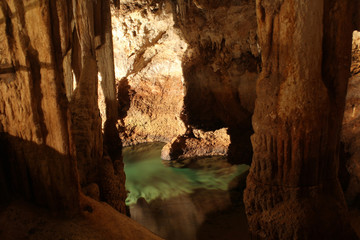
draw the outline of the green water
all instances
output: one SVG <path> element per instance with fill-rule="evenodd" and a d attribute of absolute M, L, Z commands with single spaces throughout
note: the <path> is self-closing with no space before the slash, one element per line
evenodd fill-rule
<path fill-rule="evenodd" d="M 165 143 L 150 143 L 129 147 L 123 148 L 123 154 L 125 166 L 126 180 L 126 188 L 129 192 L 126 201 L 127 205 L 136 204 L 139 198 L 144 198 L 149 204 L 152 200 L 159 199 L 164 200 L 184 194 L 192 194 L 196 189 L 227 190 L 230 183 L 234 178 L 248 170 L 249 166 L 245 165 L 231 166 L 227 164 L 225 158 L 204 158 L 191 161 L 181 167 L 169 167 L 164 164 L 160 157 L 161 150 Z"/>

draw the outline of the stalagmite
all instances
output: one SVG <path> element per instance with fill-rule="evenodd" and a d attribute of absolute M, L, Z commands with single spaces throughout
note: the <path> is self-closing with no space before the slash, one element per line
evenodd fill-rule
<path fill-rule="evenodd" d="M 258 32 L 262 54 L 262 72 L 257 83 L 257 98 L 253 120 L 254 134 L 252 140 L 254 154 L 244 198 L 250 229 L 253 235 L 263 239 L 356 239 L 348 224 L 347 208 L 338 179 L 339 151 L 339 136 L 343 114 L 347 81 L 349 77 L 352 30 L 352 1 L 339 1 L 333 0 L 311 1 L 286 0 L 280 1 L 257 0 L 257 9 Z"/>

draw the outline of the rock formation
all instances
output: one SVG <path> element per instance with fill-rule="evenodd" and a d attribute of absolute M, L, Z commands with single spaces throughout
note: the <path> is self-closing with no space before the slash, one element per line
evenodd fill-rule
<path fill-rule="evenodd" d="M 229 155 L 232 162 L 250 162 L 251 156 L 250 136 L 252 132 L 251 121 L 255 98 L 255 82 L 260 69 L 259 52 L 256 35 L 255 1 L 238 2 L 234 1 L 212 4 L 199 1 L 190 2 L 176 1 L 149 1 L 119 1 L 118 10 L 113 11 L 113 28 L 116 72 L 120 110 L 118 127 L 125 146 L 141 142 L 154 141 L 174 142 L 178 139 L 186 139 L 190 135 L 184 132 L 193 130 L 212 131 L 227 127 L 231 140 Z M 203 147 L 207 146 L 206 139 L 196 142 Z M 177 146 L 167 146 L 168 151 L 178 151 Z M 184 143 L 192 144 L 190 139 Z M 183 155 L 191 156 L 190 152 Z M 186 151 L 190 146 L 181 150 Z M 227 138 L 226 134 L 221 138 Z"/>
<path fill-rule="evenodd" d="M 60 212 L 64 211 L 68 214 L 77 214 L 81 208 L 81 188 L 91 184 L 99 185 L 100 200 L 105 200 L 118 210 L 125 212 L 124 202 L 126 195 L 124 184 L 125 178 L 122 167 L 121 155 L 118 155 L 119 140 L 116 133 L 117 107 L 115 90 L 109 1 L 46 1 L 34 1 L 4 0 L 0 3 L 1 34 L 0 59 L 0 130 L 2 179 L 6 183 L 1 185 L 3 193 L 7 192 L 13 195 L 21 195 L 30 200 Z M 98 106 L 98 74 L 102 79 L 101 85 L 106 105 L 105 111 L 104 136 L 102 136 L 101 123 Z M 106 144 L 103 150 L 103 138 Z"/>
<path fill-rule="evenodd" d="M 257 83 L 257 98 L 253 120 L 254 134 L 251 138 L 254 154 L 245 192 L 244 199 L 250 230 L 254 236 L 263 239 L 356 239 L 348 224 L 347 208 L 338 178 L 340 129 L 344 110 L 346 89 L 349 76 L 353 17 L 354 1 L 340 1 L 334 0 L 312 1 L 284 0 L 278 1 L 258 0 L 256 6 L 259 38 L 262 58 L 262 71 Z"/>
<path fill-rule="evenodd" d="M 345 157 L 340 165 L 341 168 L 344 164 L 344 169 L 339 173 L 345 183 L 343 183 L 344 186 L 345 196 L 347 200 L 351 205 L 360 206 L 360 129 L 360 110 L 359 112 L 360 103 L 360 33 L 356 30 L 353 35 L 353 41 L 352 60 L 351 71 L 352 77 L 349 79 L 345 110 L 342 128 L 342 134 L 341 139 L 344 144 L 345 150 L 344 148 Z M 349 176 L 342 176 L 347 174 Z"/>
<path fill-rule="evenodd" d="M 184 101 L 184 122 L 189 126 L 210 132 L 227 126 L 231 141 L 229 152 L 229 161 L 235 163 L 245 162 L 249 163 L 251 159 L 251 153 L 250 136 L 252 132 L 251 121 L 255 98 L 255 83 L 260 69 L 259 52 L 256 34 L 255 1 L 190 1 L 178 0 L 174 2 L 173 9 L 177 24 L 189 46 L 183 59 L 182 65 L 186 90 Z"/>
<path fill-rule="evenodd" d="M 169 143 L 164 146 L 161 153 L 161 158 L 164 160 L 178 160 L 186 158 L 222 155 L 227 155 L 229 144 L 230 146 L 230 138 L 226 132 L 226 128 L 218 130 L 205 132 L 200 130 L 192 130 L 191 134 L 185 134 L 181 136 L 176 137 Z"/>
<path fill-rule="evenodd" d="M 358 89 L 359 83 L 358 42 L 354 41 L 352 71 L 346 105 L 345 100 L 351 60 L 350 56 L 353 29 L 360 29 L 359 1 L 347 0 L 324 0 L 312 1 L 290 0 L 213 0 L 159 0 L 113 1 L 116 8 L 110 9 L 110 0 L 70 0 L 56 1 L 34 0 L 0 0 L 0 204 L 20 197 L 59 214 L 85 216 L 85 225 L 91 222 L 105 224 L 96 234 L 127 220 L 105 204 L 125 214 L 126 193 L 119 130 L 126 145 L 147 141 L 172 141 L 164 150 L 164 158 L 172 159 L 198 155 L 226 154 L 227 145 L 230 163 L 250 162 L 254 150 L 244 200 L 251 233 L 255 239 L 356 239 L 348 223 L 347 207 L 338 177 L 339 168 L 346 166 L 349 175 L 348 183 L 342 182 L 347 199 L 351 204 L 358 204 L 360 190 Z M 340 142 L 341 133 L 348 158 L 347 162 L 339 162 Z M 144 234 L 144 238 L 157 238 L 131 222 L 123 225 Z M 131 231 L 125 231 L 128 239 L 134 239 Z M 116 49 L 114 58 L 112 30 Z M 9 222 L 2 214 L 1 222 Z M 121 231 L 112 236 L 122 236 Z M 214 138 L 219 144 L 213 146 Z M 114 21 L 111 26 L 111 13 Z"/>
<path fill-rule="evenodd" d="M 142 0 L 134 1 L 121 1 L 118 9 L 114 8 L 112 14 L 116 80 L 118 90 L 119 108 L 119 119 L 118 126 L 121 138 L 124 146 L 145 142 L 159 141 L 168 142 L 185 132 L 185 126 L 180 117 L 184 96 L 183 77 L 181 65 L 182 58 L 187 46 L 186 42 L 179 36 L 178 32 L 174 27 L 174 22 L 169 1 L 162 3 L 150 2 Z"/>

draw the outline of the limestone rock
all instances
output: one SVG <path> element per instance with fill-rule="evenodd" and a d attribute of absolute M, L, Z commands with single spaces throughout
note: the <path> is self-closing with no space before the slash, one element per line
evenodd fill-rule
<path fill-rule="evenodd" d="M 221 130 L 211 131 L 206 132 L 199 130 L 194 130 L 192 136 L 186 135 L 177 137 L 169 143 L 163 147 L 161 154 L 161 158 L 164 160 L 172 160 L 188 158 L 195 157 L 205 156 L 226 155 L 228 150 L 228 147 L 230 143 L 230 138 L 227 133 L 227 129 L 219 129 Z"/>
<path fill-rule="evenodd" d="M 127 2 L 121 1 L 119 10 L 113 9 L 113 18 L 112 16 L 116 82 L 118 87 L 119 113 L 118 129 L 124 146 L 143 142 L 160 141 L 170 142 L 172 138 L 185 132 L 185 127 L 180 117 L 183 104 L 184 88 L 181 61 L 187 46 L 186 42 L 180 37 L 175 28 L 169 1 L 152 5 L 144 1 L 137 1 Z"/>
<path fill-rule="evenodd" d="M 360 73 L 360 32 L 358 31 L 354 31 L 353 36 L 352 53 L 352 60 L 351 71 L 352 75 L 354 75 Z"/>
<path fill-rule="evenodd" d="M 252 132 L 251 121 L 251 116 L 254 108 L 256 79 L 260 70 L 260 50 L 258 46 L 256 32 L 255 1 L 226 1 L 222 2 L 196 1 L 189 1 L 177 0 L 173 8 L 177 24 L 189 46 L 183 59 L 183 69 L 185 85 L 184 110 L 184 122 L 194 128 L 211 131 L 225 127 L 229 128 L 229 132 L 231 140 L 230 153 L 237 152 L 236 154 L 230 154 L 233 163 L 245 162 L 249 163 L 251 159 L 251 151 L 250 136 Z"/>
<path fill-rule="evenodd" d="M 259 40 L 262 51 L 262 70 L 257 83 L 257 95 L 254 114 L 252 118 L 254 133 L 251 138 L 254 152 L 253 159 L 247 180 L 247 186 L 244 193 L 244 201 L 250 229 L 255 238 L 264 239 L 358 239 L 349 223 L 346 203 L 338 179 L 338 151 L 340 143 L 340 131 L 345 102 L 346 88 L 349 74 L 353 15 L 354 1 L 349 0 L 299 1 L 275 1 L 261 0 L 256 2 Z"/>
<path fill-rule="evenodd" d="M 47 207 L 58 213 L 72 215 L 79 213 L 81 206 L 80 196 L 81 188 L 93 183 L 99 184 L 100 192 L 104 192 L 100 183 L 102 179 L 98 168 L 103 165 L 104 149 L 113 158 L 106 167 L 117 174 L 116 183 L 111 186 L 117 195 L 126 195 L 124 188 L 124 179 L 120 169 L 114 170 L 117 161 L 122 161 L 115 156 L 119 142 L 117 134 L 113 135 L 109 130 L 116 129 L 117 110 L 113 63 L 109 0 L 97 1 L 88 0 L 80 1 L 48 1 L 40 0 L 28 2 L 16 0 L 7 0 L 0 3 L 0 19 L 4 20 L 0 25 L 0 141 L 3 146 L 0 150 L 0 172 L 6 174 L 0 178 L 6 182 L 0 185 L 4 189 L 3 193 L 13 194 Z M 104 109 L 104 142 L 102 134 L 100 113 L 98 107 L 98 75 L 102 78 L 101 86 L 105 100 Z M 119 197 L 116 203 L 117 210 L 125 208 L 124 198 Z"/>
<path fill-rule="evenodd" d="M 350 204 L 360 206 L 360 130 L 360 66 L 360 32 L 355 31 L 353 35 L 352 63 L 351 70 L 353 76 L 349 79 L 344 116 L 342 127 L 342 134 L 341 139 L 345 146 L 345 152 L 348 157 L 344 159 L 341 159 L 344 163 L 349 174 L 347 183 L 344 190 L 346 198 Z"/>
<path fill-rule="evenodd" d="M 231 140 L 229 151 L 233 162 L 250 162 L 252 153 L 250 139 L 252 133 L 251 116 L 254 108 L 256 79 L 260 70 L 260 50 L 257 43 L 255 8 L 255 0 L 241 2 L 231 1 L 211 3 L 204 1 L 154 1 L 149 3 L 141 0 L 120 2 L 119 10 L 113 10 L 113 29 L 115 56 L 115 64 L 118 90 L 119 110 L 118 128 L 125 146 L 141 142 L 156 141 L 170 142 L 174 137 L 184 138 L 186 129 L 191 128 L 206 131 L 214 131 L 228 126 Z M 201 143 L 196 143 L 199 148 Z"/>
<path fill-rule="evenodd" d="M 4 168 L 6 184 L 11 192 L 57 211 L 63 211 L 68 214 L 73 214 L 79 211 L 79 187 L 75 161 L 71 158 L 69 149 L 71 145 L 69 141 L 68 122 L 68 107 L 65 93 L 63 77 L 57 61 L 59 56 L 62 55 L 60 39 L 54 44 L 51 20 L 57 23 L 64 15 L 54 16 L 57 8 L 52 4 L 46 4 L 42 1 L 27 2 L 12 0 L 0 2 L 0 19 L 4 19 L 0 26 L 0 123 L 1 127 L 0 142 L 6 146 L 1 153 L 0 163 Z"/>

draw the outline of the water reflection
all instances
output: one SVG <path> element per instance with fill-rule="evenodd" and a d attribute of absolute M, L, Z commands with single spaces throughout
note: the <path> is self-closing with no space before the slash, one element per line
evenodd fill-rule
<path fill-rule="evenodd" d="M 244 186 L 245 173 L 248 169 L 247 165 L 233 166 L 229 165 L 223 157 L 204 158 L 195 160 L 190 160 L 180 163 L 176 163 L 176 167 L 165 166 L 160 157 L 160 153 L 163 143 L 140 144 L 134 147 L 123 148 L 126 178 L 126 187 L 129 192 L 126 202 L 129 206 L 131 217 L 155 233 L 169 240 L 216 239 L 248 239 L 247 225 L 242 203 L 242 190 Z"/>

